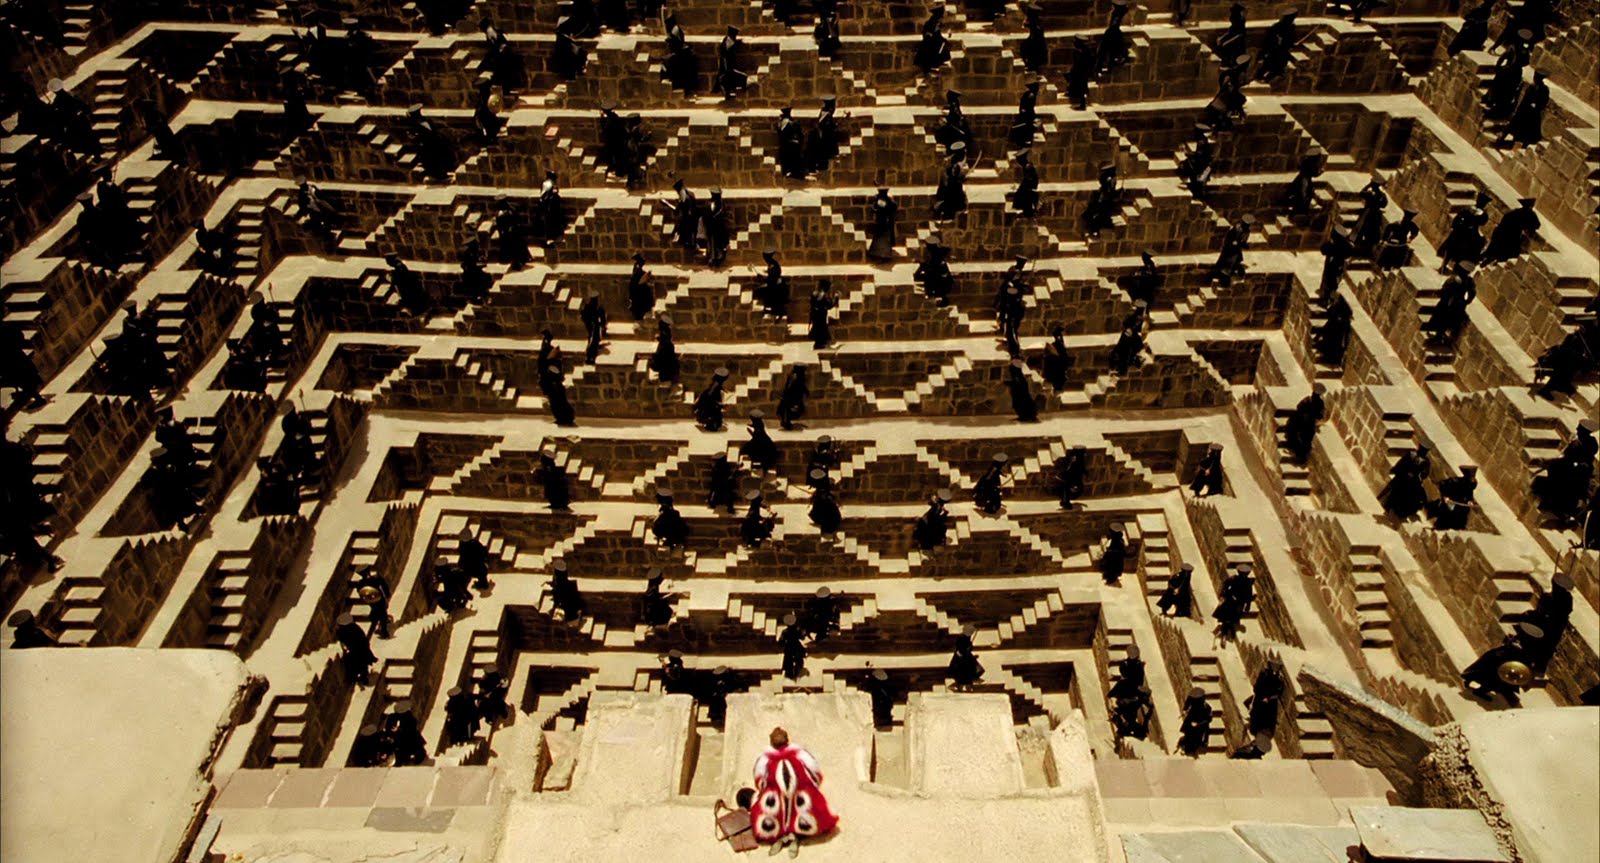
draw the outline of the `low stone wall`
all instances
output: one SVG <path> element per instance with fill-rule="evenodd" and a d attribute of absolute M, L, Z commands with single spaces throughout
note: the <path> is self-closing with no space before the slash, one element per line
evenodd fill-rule
<path fill-rule="evenodd" d="M 94 396 L 87 399 L 63 428 L 66 434 L 66 457 L 62 460 L 58 492 L 53 501 L 57 513 L 51 520 L 54 534 L 63 534 L 92 506 L 121 473 L 144 437 L 154 425 L 154 417 L 149 400 Z"/>
<path fill-rule="evenodd" d="M 1377 402 L 1372 391 L 1367 388 L 1343 388 L 1329 393 L 1326 399 L 1328 423 L 1338 432 L 1351 456 L 1357 463 L 1370 489 L 1375 493 L 1383 488 L 1389 479 L 1388 443 L 1385 437 L 1384 412 Z"/>
<path fill-rule="evenodd" d="M 1564 279 L 1551 266 L 1564 266 L 1545 253 L 1536 253 L 1518 259 L 1509 265 L 1487 266 L 1474 271 L 1473 275 L 1478 291 L 1477 302 L 1494 314 L 1507 334 L 1531 357 L 1537 358 L 1549 347 L 1564 337 L 1564 312 L 1560 304 L 1558 285 Z M 1582 278 L 1579 273 L 1564 278 Z"/>
<path fill-rule="evenodd" d="M 1448 607 L 1454 619 L 1475 649 L 1484 650 L 1501 643 L 1505 630 L 1500 620 L 1495 577 L 1503 570 L 1507 574 L 1525 574 L 1526 568 L 1520 571 L 1512 569 L 1514 562 L 1503 558 L 1496 564 L 1483 544 L 1493 539 L 1474 535 L 1418 529 L 1404 531 L 1407 548 L 1429 576 L 1433 587 Z"/>
<path fill-rule="evenodd" d="M 1343 757 L 1381 771 L 1394 789 L 1401 804 L 1417 805 L 1424 797 L 1418 768 L 1435 744 L 1434 732 L 1430 728 L 1395 707 L 1313 667 L 1305 666 L 1295 679 L 1311 708 L 1323 714 L 1332 726 Z"/>
<path fill-rule="evenodd" d="M 1413 558 L 1406 554 L 1404 563 L 1396 559 L 1403 555 L 1386 546 L 1381 548 L 1379 556 L 1383 564 L 1384 591 L 1390 617 L 1389 632 L 1393 641 L 1392 650 L 1403 667 L 1452 686 L 1459 682 L 1458 669 L 1440 641 L 1434 628 L 1417 604 L 1411 592 L 1411 584 L 1426 577 L 1418 572 Z M 1446 710 L 1438 721 L 1445 721 L 1449 714 Z M 1421 718 L 1428 719 L 1427 714 L 1412 711 Z"/>
<path fill-rule="evenodd" d="M 373 568 L 391 588 L 391 615 L 396 618 L 396 624 L 419 617 L 427 611 L 426 599 L 418 595 L 423 604 L 414 609 L 407 603 L 396 609 L 393 596 L 403 577 L 403 568 L 409 553 L 420 509 L 414 504 L 395 504 L 387 508 L 378 527 L 375 545 L 377 558 Z M 337 568 L 325 587 L 296 651 L 297 656 L 305 655 L 333 642 L 336 618 L 349 608 L 350 580 L 354 575 L 347 564 L 352 549 L 346 552 L 345 564 Z M 425 583 L 428 579 L 426 571 L 419 573 L 418 583 Z M 371 535 L 358 531 L 351 538 Z"/>
<path fill-rule="evenodd" d="M 100 612 L 96 622 L 97 633 L 90 645 L 127 645 L 135 643 L 167 595 L 194 543 L 188 535 L 164 535 L 153 539 L 136 539 L 126 542 L 106 569 Z"/>
<path fill-rule="evenodd" d="M 1300 511 L 1295 526 L 1300 542 L 1299 551 L 1305 558 L 1320 589 L 1320 593 L 1338 631 L 1349 643 L 1359 644 L 1361 640 L 1354 584 L 1351 577 L 1351 543 L 1338 519 L 1320 515 L 1315 510 Z"/>

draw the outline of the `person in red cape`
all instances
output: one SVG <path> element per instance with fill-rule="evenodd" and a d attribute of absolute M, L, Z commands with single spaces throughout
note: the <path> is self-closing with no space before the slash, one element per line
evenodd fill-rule
<path fill-rule="evenodd" d="M 838 819 L 821 792 L 822 775 L 816 758 L 803 748 L 791 745 L 786 731 L 780 727 L 771 732 L 769 749 L 758 758 L 754 766 L 755 798 L 751 806 L 753 832 L 760 843 L 789 846 L 791 856 L 797 855 L 800 839 L 825 835 L 835 829 Z"/>

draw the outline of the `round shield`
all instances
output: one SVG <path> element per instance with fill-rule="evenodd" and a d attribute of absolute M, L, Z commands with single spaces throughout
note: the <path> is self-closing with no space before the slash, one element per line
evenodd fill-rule
<path fill-rule="evenodd" d="M 1505 683 L 1519 687 L 1526 686 L 1532 679 L 1532 671 L 1522 662 L 1513 660 L 1500 665 L 1498 672 L 1499 678 Z"/>

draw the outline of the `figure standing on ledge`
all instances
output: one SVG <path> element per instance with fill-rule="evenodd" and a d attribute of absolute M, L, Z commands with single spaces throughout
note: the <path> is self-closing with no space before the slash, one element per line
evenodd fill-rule
<path fill-rule="evenodd" d="M 788 432 L 794 430 L 796 424 L 806 413 L 806 400 L 808 395 L 807 366 L 797 363 L 791 369 L 783 387 L 777 409 L 781 427 Z"/>
<path fill-rule="evenodd" d="M 942 489 L 931 497 L 928 510 L 916 521 L 913 531 L 913 539 L 918 548 L 924 551 L 929 551 L 945 543 L 948 527 L 949 518 L 945 505 L 953 498 L 950 489 Z"/>
<path fill-rule="evenodd" d="M 867 253 L 868 257 L 875 262 L 891 261 L 895 258 L 896 235 L 896 223 L 898 204 L 890 198 L 888 188 L 880 186 L 871 204 L 874 221 Z"/>
<path fill-rule="evenodd" d="M 1542 141 L 1542 121 L 1550 96 L 1545 73 L 1536 71 L 1532 82 L 1523 89 L 1521 97 L 1496 143 L 1497 146 L 1505 146 L 1509 143 L 1531 146 Z"/>
<path fill-rule="evenodd" d="M 1483 254 L 1483 261 L 1488 262 L 1506 261 L 1523 254 L 1528 242 L 1542 226 L 1534 208 L 1535 198 L 1520 198 L 1519 209 L 1507 211 L 1493 231 Z"/>
<path fill-rule="evenodd" d="M 1055 463 L 1060 506 L 1064 509 L 1070 509 L 1076 499 L 1084 494 L 1087 465 L 1087 452 L 1085 446 L 1077 445 Z"/>
<path fill-rule="evenodd" d="M 807 634 L 804 628 L 798 624 L 796 613 L 790 612 L 781 619 L 784 627 L 778 638 L 782 651 L 782 674 L 790 680 L 797 681 L 804 675 L 804 664 L 807 653 L 806 640 Z"/>
<path fill-rule="evenodd" d="M 941 25 L 945 11 L 944 6 L 934 6 L 931 11 L 929 17 L 923 25 L 921 38 L 913 60 L 925 75 L 948 62 L 951 53 L 949 39 L 942 34 Z"/>
<path fill-rule="evenodd" d="M 1270 26 L 1264 35 L 1258 51 L 1258 61 L 1255 73 L 1256 80 L 1269 81 L 1281 75 L 1291 59 L 1291 52 L 1297 42 L 1295 30 L 1295 18 L 1297 13 L 1293 10 L 1283 12 L 1277 22 Z"/>
<path fill-rule="evenodd" d="M 1212 279 L 1225 285 L 1231 285 L 1233 278 L 1245 274 L 1244 250 L 1250 238 L 1251 231 L 1256 220 L 1253 214 L 1247 214 L 1241 216 L 1238 222 L 1234 223 L 1224 236 L 1218 258 L 1212 266 L 1210 273 Z"/>
<path fill-rule="evenodd" d="M 1126 567 L 1127 551 L 1123 524 L 1111 524 L 1107 530 L 1107 534 L 1102 541 L 1099 560 L 1099 571 L 1107 585 L 1115 585 L 1119 583 Z"/>
<path fill-rule="evenodd" d="M 1453 346 L 1468 322 L 1468 308 L 1477 296 L 1476 284 L 1470 270 L 1471 264 L 1459 261 L 1455 267 L 1455 271 L 1442 285 L 1438 299 L 1424 327 L 1429 334 L 1429 343 Z"/>
<path fill-rule="evenodd" d="M 541 452 L 539 464 L 535 471 L 535 479 L 541 483 L 545 499 L 552 511 L 568 511 L 570 502 L 570 493 L 564 469 L 556 462 L 553 452 Z"/>
<path fill-rule="evenodd" d="M 714 456 L 707 480 L 707 507 L 711 509 L 726 508 L 730 515 L 735 511 L 737 495 L 737 478 L 732 464 L 729 460 L 726 452 L 718 452 Z"/>
<path fill-rule="evenodd" d="M 1381 269 L 1388 270 L 1404 266 L 1411 261 L 1410 244 L 1421 230 L 1414 220 L 1417 212 L 1404 209 L 1401 221 L 1386 225 L 1382 231 L 1375 264 Z"/>
<path fill-rule="evenodd" d="M 830 317 L 833 309 L 838 305 L 838 301 L 831 292 L 831 283 L 829 279 L 824 278 L 819 280 L 816 288 L 810 296 L 808 314 L 808 335 L 812 341 L 814 350 L 824 350 L 833 344 Z"/>
<path fill-rule="evenodd" d="M 1027 2 L 1022 6 L 1027 34 L 1018 49 L 1018 55 L 1029 72 L 1038 73 L 1046 66 L 1048 58 L 1048 45 L 1041 17 L 1042 8 L 1035 2 Z"/>
<path fill-rule="evenodd" d="M 370 667 L 377 662 L 377 658 L 370 648 L 368 633 L 362 630 L 349 613 L 344 613 L 337 617 L 335 635 L 342 649 L 342 657 L 345 673 L 350 679 L 363 686 L 370 684 Z"/>
<path fill-rule="evenodd" d="M 1302 399 L 1295 407 L 1285 426 L 1285 437 L 1287 448 L 1296 461 L 1303 464 L 1309 459 L 1318 426 L 1322 420 L 1325 412 L 1323 396 L 1327 388 L 1319 383 L 1313 386 L 1311 394 Z"/>
<path fill-rule="evenodd" d="M 1319 283 L 1319 296 L 1325 303 L 1333 298 L 1345 274 L 1349 259 L 1354 255 L 1354 249 L 1348 233 L 1343 227 L 1335 225 L 1332 229 L 1328 240 L 1323 243 L 1320 250 L 1324 260 Z"/>
<path fill-rule="evenodd" d="M 1051 340 L 1043 347 L 1042 368 L 1042 375 L 1050 386 L 1058 392 L 1067 388 L 1068 374 L 1073 364 L 1073 359 L 1064 342 L 1064 328 L 1059 322 L 1051 326 Z"/>
<path fill-rule="evenodd" d="M 587 613 L 587 605 L 576 583 L 571 577 L 568 566 L 564 560 L 557 560 L 552 565 L 552 576 L 549 589 L 551 594 L 553 607 L 561 611 L 563 620 L 570 622 L 576 622 Z"/>
<path fill-rule="evenodd" d="M 941 307 L 949 304 L 949 294 L 954 286 L 954 279 L 948 264 L 950 249 L 942 243 L 938 237 L 934 236 L 924 243 L 924 256 L 914 273 L 914 278 L 922 288 L 925 294 Z"/>
<path fill-rule="evenodd" d="M 746 546 L 758 546 L 771 537 L 776 519 L 765 510 L 762 492 L 758 489 L 747 492 L 745 497 L 749 504 L 747 513 L 741 524 L 741 539 Z"/>
<path fill-rule="evenodd" d="M 1200 496 L 1222 495 L 1224 489 L 1224 475 L 1222 461 L 1223 444 L 1211 443 L 1202 457 L 1190 486 L 1191 493 Z"/>
<path fill-rule="evenodd" d="M 754 766 L 755 797 L 751 805 L 751 823 L 757 842 L 789 848 L 791 856 L 796 856 L 801 839 L 826 835 L 834 830 L 838 820 L 820 790 L 823 779 L 819 763 L 811 753 L 791 744 L 787 732 L 775 727 L 769 738 L 770 748 L 758 758 Z"/>
<path fill-rule="evenodd" d="M 989 467 L 976 483 L 973 494 L 976 507 L 982 512 L 992 515 L 999 512 L 1003 504 L 1002 491 L 1004 480 L 1008 477 L 1004 469 L 1010 457 L 1005 453 L 1001 452 L 994 455 Z"/>
<path fill-rule="evenodd" d="M 723 424 L 723 387 L 730 373 L 726 367 L 720 367 L 714 370 L 713 379 L 697 398 L 693 408 L 698 423 L 707 431 L 714 432 L 721 431 Z"/>
<path fill-rule="evenodd" d="M 739 30 L 729 25 L 725 36 L 718 46 L 718 69 L 716 77 L 716 85 L 726 99 L 730 99 L 738 92 L 745 88 L 748 78 L 746 74 L 739 70 L 739 56 L 742 43 L 738 37 Z"/>
<path fill-rule="evenodd" d="M 1312 345 L 1318 355 L 1319 362 L 1332 368 L 1342 368 L 1352 331 L 1353 312 L 1342 290 L 1334 295 L 1326 310 L 1323 323 L 1313 334 Z"/>
<path fill-rule="evenodd" d="M 749 412 L 749 425 L 747 429 L 748 440 L 741 445 L 741 455 L 762 471 L 772 470 L 780 460 L 777 446 L 766 430 L 764 422 L 764 412 L 758 409 L 754 409 Z"/>
<path fill-rule="evenodd" d="M 1209 744 L 1213 711 L 1206 699 L 1205 691 L 1198 687 L 1193 687 L 1185 700 L 1179 734 L 1178 750 L 1183 754 L 1190 757 L 1197 757 L 1206 749 Z"/>
<path fill-rule="evenodd" d="M 1481 51 L 1487 39 L 1489 22 L 1494 10 L 1495 0 L 1482 0 L 1478 4 L 1464 14 L 1460 29 L 1447 47 L 1447 54 L 1452 57 L 1464 51 Z"/>
<path fill-rule="evenodd" d="M 1371 256 L 1382 235 L 1385 223 L 1384 210 L 1388 202 L 1388 197 L 1383 188 L 1383 179 L 1374 175 L 1358 194 L 1364 204 L 1350 232 L 1352 244 L 1357 252 L 1365 256 Z"/>
<path fill-rule="evenodd" d="M 1425 483 L 1431 476 L 1431 462 L 1428 445 L 1419 444 L 1416 448 L 1402 455 L 1391 468 L 1390 474 L 1391 478 L 1379 495 L 1386 511 L 1401 521 L 1409 520 L 1424 508 L 1427 502 Z"/>
<path fill-rule="evenodd" d="M 1013 359 L 1009 367 L 1007 385 L 1010 395 L 1012 408 L 1019 422 L 1038 422 L 1038 407 L 1024 373 L 1025 365 L 1021 359 Z"/>
<path fill-rule="evenodd" d="M 658 510 L 658 514 L 651 527 L 652 533 L 663 545 L 670 549 L 677 548 L 684 545 L 690 532 L 689 526 L 675 508 L 672 490 L 657 486 L 655 494 Z"/>
<path fill-rule="evenodd" d="M 1012 206 L 1022 218 L 1032 218 L 1036 216 L 1040 200 L 1038 189 L 1039 177 L 1037 169 L 1032 163 L 1027 152 L 1020 152 L 1013 158 L 1018 167 L 1018 185 L 1012 197 Z"/>
<path fill-rule="evenodd" d="M 959 689 L 970 687 L 981 679 L 984 672 L 983 667 L 975 655 L 972 640 L 975 629 L 969 625 L 957 636 L 953 654 L 947 666 L 947 677 L 953 681 L 953 687 Z"/>
<path fill-rule="evenodd" d="M 1477 468 L 1471 465 L 1460 465 L 1460 476 L 1446 478 L 1438 483 L 1439 496 L 1431 504 L 1435 530 L 1466 530 L 1477 486 L 1476 476 Z"/>
<path fill-rule="evenodd" d="M 1077 110 L 1085 110 L 1087 106 L 1088 92 L 1089 85 L 1095 74 L 1095 59 L 1096 53 L 1093 45 L 1086 36 L 1080 35 L 1073 36 L 1073 63 L 1068 74 L 1066 90 L 1067 98 Z"/>
<path fill-rule="evenodd" d="M 1440 272 L 1446 272 L 1452 262 L 1478 262 L 1486 243 L 1480 231 L 1488 222 L 1487 207 L 1492 199 L 1488 193 L 1479 192 L 1474 203 L 1458 210 L 1453 214 L 1449 233 L 1440 245 L 1438 250 L 1441 261 Z"/>
<path fill-rule="evenodd" d="M 1169 577 L 1166 587 L 1158 599 L 1157 606 L 1163 616 L 1190 617 L 1193 603 L 1192 586 L 1193 565 L 1185 563 Z"/>
<path fill-rule="evenodd" d="M 812 469 L 808 476 L 813 491 L 809 513 L 810 520 L 825 534 L 831 534 L 837 531 L 842 521 L 840 509 L 833 491 L 831 480 L 826 472 L 820 469 Z"/>
<path fill-rule="evenodd" d="M 678 23 L 675 15 L 669 13 L 663 20 L 665 31 L 667 57 L 663 65 L 662 76 L 675 88 L 681 90 L 687 95 L 691 95 L 698 89 L 699 77 L 699 60 L 690 47 L 683 30 Z"/>

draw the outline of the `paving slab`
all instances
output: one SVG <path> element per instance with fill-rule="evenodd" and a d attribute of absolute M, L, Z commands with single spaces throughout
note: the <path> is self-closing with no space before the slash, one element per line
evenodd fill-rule
<path fill-rule="evenodd" d="M 1369 855 L 1383 860 L 1404 861 L 1450 861 L 1454 863 L 1511 863 L 1513 858 L 1502 848 L 1481 813 L 1475 810 L 1453 809 L 1427 809 L 1392 807 L 1362 807 L 1351 811 L 1362 846 Z"/>
<path fill-rule="evenodd" d="M 1218 831 L 1182 831 L 1184 832 L 1124 834 L 1123 849 L 1128 863 L 1263 863 L 1262 858 L 1254 853 L 1241 839 L 1230 832 Z"/>
<path fill-rule="evenodd" d="M 905 715 L 910 747 L 910 767 L 913 791 L 928 795 L 957 795 L 968 798 L 1008 796 L 1020 792 L 1025 783 L 1009 697 L 1002 694 L 946 694 L 918 693 L 911 697 Z"/>
<path fill-rule="evenodd" d="M 1233 829 L 1256 853 L 1269 863 L 1347 863 L 1351 858 L 1349 849 L 1359 845 L 1359 837 L 1356 830 L 1350 827 L 1331 827 L 1289 826 L 1273 824 L 1237 824 Z"/>
<path fill-rule="evenodd" d="M 5 829 L 0 832 L 0 858 L 10 863 L 57 863 L 66 859 L 101 863 L 147 863 L 175 859 L 213 789 L 209 776 L 220 728 L 230 728 L 241 705 L 247 681 L 246 667 L 234 655 L 218 651 L 107 648 L 74 650 L 0 650 L 0 675 L 8 697 L 0 700 L 0 790 L 5 809 Z M 261 801 L 266 783 L 277 784 L 276 773 L 235 799 Z"/>
<path fill-rule="evenodd" d="M 596 806 L 666 800 L 675 796 L 685 787 L 687 742 L 692 720 L 692 700 L 686 695 L 649 696 L 607 692 L 591 697 L 587 720 L 575 763 L 574 790 Z"/>
<path fill-rule="evenodd" d="M 1600 843 L 1600 789 L 1600 707 L 1577 707 L 1546 709 L 1526 709 L 1473 716 L 1460 723 L 1467 746 L 1468 757 L 1485 792 L 1503 807 L 1504 817 L 1511 823 L 1518 849 L 1526 859 L 1540 863 L 1558 863 L 1592 857 Z"/>

